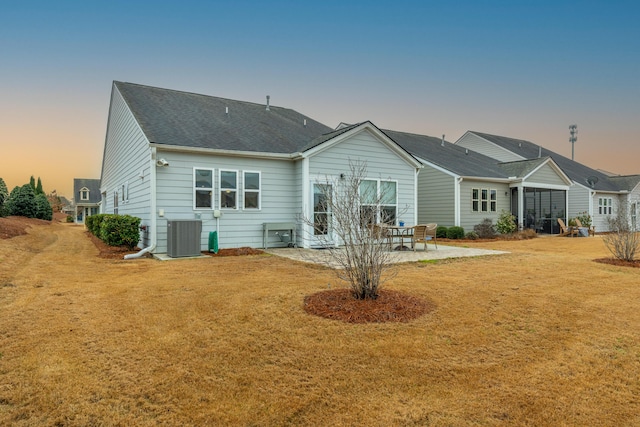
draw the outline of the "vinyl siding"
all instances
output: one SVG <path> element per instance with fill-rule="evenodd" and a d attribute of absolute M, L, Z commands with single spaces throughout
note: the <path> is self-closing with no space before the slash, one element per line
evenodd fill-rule
<path fill-rule="evenodd" d="M 157 209 L 164 209 L 164 217 L 158 219 L 158 252 L 166 252 L 167 230 L 167 220 L 178 219 L 196 219 L 199 214 L 202 223 L 201 248 L 207 251 L 209 232 L 218 230 L 219 248 L 249 247 L 258 248 L 263 246 L 262 235 L 264 222 L 295 222 L 301 209 L 298 202 L 300 196 L 296 178 L 298 173 L 295 162 L 288 160 L 255 159 L 214 155 L 158 151 L 158 156 L 166 159 L 171 165 L 166 168 L 157 168 Z M 214 169 L 214 209 L 209 209 L 194 209 L 194 187 L 193 178 L 194 168 Z M 261 209 L 243 209 L 243 171 L 261 172 Z M 236 197 L 237 209 L 225 209 L 220 209 L 220 189 L 219 174 L 220 169 L 237 171 L 237 192 Z M 269 246 L 277 246 L 282 245 L 276 235 L 271 235 Z M 213 216 L 213 210 L 219 208 L 222 214 L 218 221 Z"/>
<path fill-rule="evenodd" d="M 566 186 L 567 184 L 549 164 L 545 164 L 537 170 L 531 175 L 526 179 L 527 185 L 530 186 L 529 182 L 534 183 L 544 184 L 559 185 Z"/>
<path fill-rule="evenodd" d="M 448 174 L 427 165 L 419 172 L 418 181 L 418 224 L 436 223 L 448 227 L 454 225 L 455 219 L 455 192 L 456 178 Z"/>
<path fill-rule="evenodd" d="M 464 228 L 465 232 L 473 231 L 474 226 L 481 223 L 486 218 L 490 218 L 495 225 L 502 210 L 510 211 L 510 192 L 509 185 L 504 183 L 494 183 L 479 181 L 463 180 L 460 186 L 460 212 L 461 222 L 460 226 Z M 496 212 L 482 212 L 480 211 L 476 212 L 472 211 L 472 188 L 485 189 L 493 189 L 497 190 L 497 203 Z"/>
<path fill-rule="evenodd" d="M 350 174 L 349 161 L 358 159 L 366 161 L 367 173 L 367 178 L 374 179 L 397 181 L 397 191 L 399 219 L 404 220 L 407 225 L 414 225 L 417 219 L 416 210 L 414 205 L 415 187 L 415 168 L 407 163 L 387 146 L 381 142 L 368 131 L 362 131 L 326 150 L 318 153 L 310 157 L 309 171 L 311 180 L 323 180 L 327 177 L 338 177 L 341 173 Z"/>
<path fill-rule="evenodd" d="M 455 142 L 455 144 L 460 146 L 487 156 L 498 160 L 502 162 L 508 162 L 512 161 L 523 160 L 524 158 L 500 147 L 474 134 L 468 133 Z"/>
<path fill-rule="evenodd" d="M 589 212 L 589 202 L 590 190 L 584 187 L 578 185 L 574 185 L 570 187 L 567 193 L 568 201 L 569 205 L 568 218 L 574 218 L 578 215 L 584 212 Z"/>
<path fill-rule="evenodd" d="M 108 125 L 105 141 L 101 181 L 101 193 L 106 192 L 106 197 L 103 201 L 102 213 L 114 213 L 114 207 L 113 193 L 117 191 L 119 199 L 118 213 L 130 215 L 141 218 L 141 225 L 149 225 L 150 219 L 150 149 L 146 138 L 137 124 L 132 114 L 118 91 L 114 88 L 111 99 Z M 122 184 L 128 185 L 128 201 L 121 201 Z M 146 234 L 141 234 L 141 245 L 146 247 L 149 243 Z"/>
<path fill-rule="evenodd" d="M 596 232 L 606 232 L 610 230 L 608 218 L 613 219 L 617 214 L 619 208 L 621 207 L 620 196 L 615 194 L 607 193 L 598 193 L 597 191 L 593 197 L 593 210 L 592 223 L 596 228 Z M 599 214 L 599 198 L 612 198 L 612 214 Z"/>

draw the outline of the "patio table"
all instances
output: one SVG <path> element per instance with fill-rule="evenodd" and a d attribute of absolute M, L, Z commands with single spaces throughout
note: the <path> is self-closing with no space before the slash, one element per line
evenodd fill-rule
<path fill-rule="evenodd" d="M 412 242 L 414 226 L 406 226 L 386 225 L 385 228 L 389 231 L 389 235 L 393 246 L 394 239 L 401 243 L 393 249 L 396 250 L 401 251 L 406 250 L 411 250 L 411 248 L 404 245 L 405 239 L 408 239 L 410 244 Z"/>

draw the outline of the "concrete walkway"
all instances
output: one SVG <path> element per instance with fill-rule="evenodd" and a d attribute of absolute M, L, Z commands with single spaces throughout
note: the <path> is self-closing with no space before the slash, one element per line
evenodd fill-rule
<path fill-rule="evenodd" d="M 439 244 L 437 250 L 435 245 L 429 244 L 425 252 L 423 244 L 418 244 L 415 252 L 411 250 L 405 251 L 389 252 L 391 263 L 414 262 L 424 260 L 433 260 L 451 258 L 482 256 L 505 254 L 509 252 L 484 249 L 455 247 Z M 264 251 L 270 254 L 288 258 L 300 261 L 329 265 L 333 267 L 338 267 L 331 262 L 331 257 L 329 250 L 315 249 L 291 248 L 270 248 Z"/>

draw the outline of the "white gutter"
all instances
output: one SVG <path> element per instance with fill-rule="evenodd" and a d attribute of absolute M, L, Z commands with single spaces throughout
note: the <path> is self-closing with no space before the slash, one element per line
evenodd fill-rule
<path fill-rule="evenodd" d="M 147 253 L 149 253 L 156 248 L 157 238 L 156 201 L 156 165 L 155 161 L 156 157 L 156 148 L 152 146 L 149 165 L 150 169 L 150 219 L 150 245 L 138 252 L 133 254 L 128 254 L 124 256 L 124 260 L 131 259 L 135 259 L 140 257 Z"/>

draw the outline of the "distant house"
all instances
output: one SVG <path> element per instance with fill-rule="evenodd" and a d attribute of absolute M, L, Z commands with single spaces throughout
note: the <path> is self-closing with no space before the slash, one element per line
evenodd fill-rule
<path fill-rule="evenodd" d="M 297 245 L 311 247 L 319 243 L 313 228 L 300 221 L 301 217 L 325 223 L 330 216 L 319 199 L 320 187 L 327 177 L 336 180 L 348 173 L 350 160 L 367 162 L 367 185 L 377 189 L 386 188 L 390 197 L 384 206 L 371 206 L 379 213 L 391 213 L 395 223 L 401 211 L 406 223 L 417 222 L 416 201 L 417 176 L 422 163 L 369 121 L 334 130 L 294 110 L 270 105 L 253 103 L 121 82 L 113 82 L 102 168 L 100 188 L 103 212 L 135 215 L 143 220 L 140 246 L 153 253 L 167 252 L 169 220 L 201 220 L 202 232 L 199 237 L 201 250 L 207 250 L 209 232 L 217 231 L 220 248 L 239 247 L 264 247 L 264 224 L 294 224 L 297 232 Z M 266 236 L 268 245 L 283 245 L 271 229 Z M 331 239 L 333 230 L 328 226 L 322 233 Z"/>
<path fill-rule="evenodd" d="M 77 223 L 83 224 L 86 218 L 87 217 L 99 213 L 101 200 L 100 185 L 100 179 L 82 179 L 76 178 L 74 181 L 74 201 L 75 207 L 74 222 Z"/>
<path fill-rule="evenodd" d="M 510 212 L 522 219 L 522 225 L 543 233 L 558 233 L 557 217 L 565 218 L 568 210 L 568 193 L 571 181 L 560 167 L 549 157 L 500 161 L 459 145 L 452 144 L 442 139 L 421 135 L 385 130 L 384 132 L 423 163 L 424 167 L 418 176 L 418 223 L 436 223 L 446 226 L 460 226 L 468 231 L 488 217 L 495 224 L 502 210 Z M 537 194 L 538 199 L 547 201 L 546 206 L 526 202 L 530 200 L 523 195 Z"/>
<path fill-rule="evenodd" d="M 620 176 L 611 176 L 570 159 L 528 141 L 472 131 L 468 131 L 454 144 L 460 147 L 475 151 L 500 162 L 534 161 L 543 158 L 551 158 L 570 180 L 566 202 L 566 212 L 562 212 L 559 206 L 565 206 L 560 193 L 566 190 L 566 184 L 559 182 L 550 176 L 543 178 L 546 185 L 539 191 L 535 188 L 527 188 L 512 190 L 512 201 L 517 202 L 517 211 L 513 208 L 521 227 L 539 228 L 545 224 L 550 214 L 551 222 L 557 217 L 568 219 L 585 212 L 591 216 L 597 231 L 609 231 L 608 219 L 614 217 L 620 209 L 628 209 L 628 214 L 631 225 L 636 228 L 640 194 L 640 175 Z"/>

